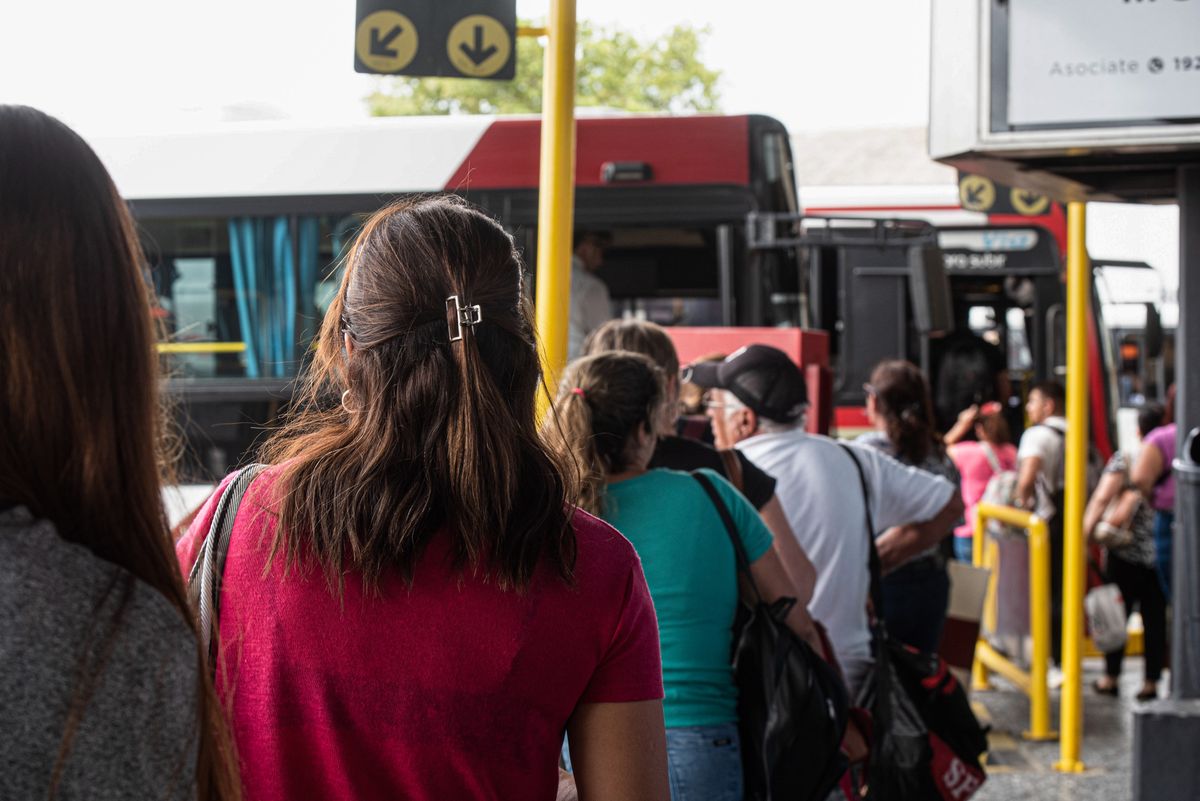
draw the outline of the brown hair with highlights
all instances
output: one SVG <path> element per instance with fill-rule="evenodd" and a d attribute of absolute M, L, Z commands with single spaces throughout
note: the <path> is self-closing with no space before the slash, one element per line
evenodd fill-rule
<path fill-rule="evenodd" d="M 385 571 L 396 570 L 411 583 L 416 563 L 432 536 L 445 531 L 457 567 L 479 571 L 505 588 L 524 589 L 543 562 L 567 582 L 573 579 L 576 545 L 570 518 L 568 475 L 538 438 L 534 397 L 542 382 L 529 302 L 521 288 L 523 268 L 511 237 L 490 217 L 450 195 L 392 204 L 369 219 L 353 244 L 341 286 L 323 321 L 297 411 L 265 445 L 262 460 L 281 465 L 279 511 L 272 554 L 282 552 L 289 567 L 309 552 L 338 589 L 347 570 L 360 572 L 365 585 L 372 586 Z M 448 297 L 457 295 L 463 307 L 479 306 L 479 323 L 461 326 L 462 338 L 452 342 Z"/>
<path fill-rule="evenodd" d="M 632 435 L 640 428 L 653 433 L 664 398 L 663 372 L 648 356 L 624 351 L 607 351 L 576 360 L 569 365 L 562 379 L 551 417 L 544 429 L 545 438 L 559 454 L 564 463 L 576 465 L 577 505 L 592 514 L 602 514 L 604 489 L 609 475 L 628 469 L 628 448 Z"/>

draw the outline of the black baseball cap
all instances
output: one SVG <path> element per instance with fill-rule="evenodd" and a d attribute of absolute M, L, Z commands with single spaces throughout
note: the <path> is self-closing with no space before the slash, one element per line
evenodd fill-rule
<path fill-rule="evenodd" d="M 791 423 L 801 416 L 807 403 L 806 383 L 803 374 L 797 366 L 783 351 L 766 345 L 756 344 L 741 348 L 721 362 L 701 362 L 689 366 L 690 375 L 685 379 L 705 388 L 716 388 L 728 390 L 746 406 L 762 417 L 781 423 Z"/>

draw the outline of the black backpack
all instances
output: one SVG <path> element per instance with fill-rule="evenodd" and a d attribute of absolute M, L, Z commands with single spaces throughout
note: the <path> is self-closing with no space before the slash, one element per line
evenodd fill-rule
<path fill-rule="evenodd" d="M 784 597 L 768 605 L 759 595 L 749 571 L 748 559 L 731 515 L 710 480 L 701 473 L 693 473 L 719 512 L 736 554 L 739 571 L 746 577 L 756 600 L 754 604 L 741 603 L 734 629 L 733 669 L 739 693 L 738 710 L 744 782 L 744 798 L 749 801 L 823 801 L 842 777 L 847 767 L 841 748 L 849 704 L 847 692 L 837 671 L 783 623 L 796 600 Z"/>
<path fill-rule="evenodd" d="M 880 564 L 875 545 L 868 490 L 862 466 L 851 447 L 842 444 L 859 473 L 866 510 L 869 543 L 870 595 L 876 617 L 872 624 L 874 666 L 861 690 L 858 705 L 870 711 L 873 719 L 873 738 L 867 776 L 869 801 L 941 801 L 948 798 L 967 801 L 987 778 L 980 759 L 988 747 L 986 733 L 975 718 L 964 691 L 939 655 L 922 653 L 890 639 L 883 623 L 883 600 L 880 585 Z"/>

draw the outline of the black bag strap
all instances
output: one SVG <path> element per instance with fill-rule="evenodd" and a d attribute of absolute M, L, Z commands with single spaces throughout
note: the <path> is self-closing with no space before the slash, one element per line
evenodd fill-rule
<path fill-rule="evenodd" d="M 844 450 L 854 464 L 859 478 L 867 524 L 868 556 L 870 579 L 870 596 L 876 618 L 881 620 L 883 616 L 883 600 L 881 586 L 881 566 L 875 542 L 875 529 L 871 512 L 869 487 L 865 477 L 865 472 L 852 447 L 845 443 L 839 441 L 838 445 Z"/>
<path fill-rule="evenodd" d="M 238 511 L 250 484 L 267 466 L 262 464 L 252 464 L 242 470 L 230 481 L 217 504 L 209 529 L 192 565 L 188 581 L 188 598 L 198 616 L 198 630 L 201 647 L 209 654 L 215 669 L 216 633 L 218 621 L 220 590 L 232 532 Z"/>
<path fill-rule="evenodd" d="M 711 500 L 721 519 L 734 550 L 739 572 L 745 575 L 757 601 L 761 604 L 762 598 L 750 572 L 749 560 L 735 523 L 730 512 L 710 479 L 706 476 L 699 472 L 694 472 L 690 475 L 699 483 Z"/>
<path fill-rule="evenodd" d="M 1057 435 L 1061 441 L 1066 439 L 1066 432 L 1054 426 L 1045 423 L 1041 423 L 1034 426 L 1047 429 Z"/>

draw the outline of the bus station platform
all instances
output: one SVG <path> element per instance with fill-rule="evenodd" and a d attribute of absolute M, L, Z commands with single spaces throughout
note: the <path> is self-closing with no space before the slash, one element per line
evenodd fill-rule
<path fill-rule="evenodd" d="M 975 798 L 979 801 L 1124 801 L 1132 796 L 1132 764 L 1134 696 L 1141 686 L 1143 665 L 1141 657 L 1126 658 L 1120 685 L 1121 694 L 1119 698 L 1097 695 L 1090 687 L 1103 673 L 1103 660 L 1096 658 L 1084 659 L 1084 719 L 1081 757 L 1086 769 L 1080 774 L 1060 773 L 1052 767 L 1059 757 L 1058 741 L 1032 742 L 1024 739 L 1021 734 L 1029 726 L 1029 699 L 1001 676 L 992 676 L 992 689 L 971 692 L 972 705 L 981 722 L 990 726 L 987 763 L 988 779 Z M 1058 692 L 1051 696 L 1053 722 L 1058 722 Z"/>

